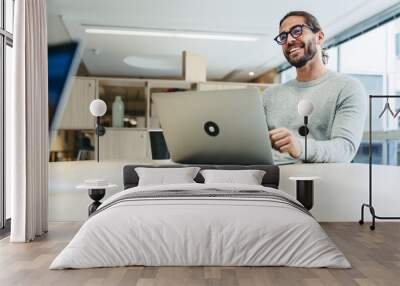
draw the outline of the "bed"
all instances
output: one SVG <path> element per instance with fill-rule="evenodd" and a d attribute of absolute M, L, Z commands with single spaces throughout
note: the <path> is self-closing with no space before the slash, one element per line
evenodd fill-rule
<path fill-rule="evenodd" d="M 139 186 L 139 177 L 135 168 L 150 166 L 128 165 L 123 170 L 124 190 L 106 199 L 96 212 L 87 220 L 71 241 L 50 265 L 50 269 L 109 267 L 137 265 L 152 266 L 276 266 L 350 268 L 350 264 L 343 254 L 331 240 L 310 213 L 293 197 L 278 189 L 279 179 L 279 166 L 210 166 L 202 165 L 196 166 L 204 170 L 214 169 L 223 170 L 264 170 L 260 185 L 252 185 L 232 183 L 204 183 L 204 179 L 200 172 L 195 176 L 194 183 L 176 184 L 163 184 L 148 186 Z M 176 169 L 177 165 L 163 167 Z"/>

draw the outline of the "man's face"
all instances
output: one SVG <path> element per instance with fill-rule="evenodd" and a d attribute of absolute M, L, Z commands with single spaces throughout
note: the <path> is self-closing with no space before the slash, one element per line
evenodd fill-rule
<path fill-rule="evenodd" d="M 316 34 L 314 34 L 308 27 L 303 27 L 303 32 L 301 36 L 295 39 L 289 33 L 287 41 L 282 47 L 283 53 L 286 58 L 291 65 L 297 68 L 301 68 L 309 61 L 314 57 L 317 52 Z M 297 25 L 306 24 L 303 17 L 299 16 L 291 16 L 284 20 L 284 21 L 280 27 L 280 33 L 284 31 L 287 32 L 293 27 Z"/>

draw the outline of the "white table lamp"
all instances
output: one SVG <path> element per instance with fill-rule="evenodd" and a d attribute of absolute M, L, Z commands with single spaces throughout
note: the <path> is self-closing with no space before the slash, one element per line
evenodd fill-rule
<path fill-rule="evenodd" d="M 105 133 L 105 128 L 100 123 L 100 117 L 104 115 L 106 113 L 107 109 L 106 103 L 103 100 L 99 99 L 95 99 L 90 103 L 90 107 L 89 108 L 92 115 L 96 117 L 96 126 L 97 146 L 97 160 L 99 163 L 99 136 L 103 136 Z"/>

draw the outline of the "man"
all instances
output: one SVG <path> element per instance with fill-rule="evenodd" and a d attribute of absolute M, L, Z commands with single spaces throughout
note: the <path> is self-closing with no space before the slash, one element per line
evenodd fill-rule
<path fill-rule="evenodd" d="M 352 78 L 326 69 L 324 64 L 328 57 L 322 49 L 324 41 L 324 34 L 316 18 L 312 15 L 303 11 L 293 11 L 284 16 L 280 22 L 279 33 L 275 40 L 282 48 L 283 53 L 290 64 L 296 68 L 297 78 L 286 83 L 269 88 L 264 95 L 264 106 L 267 118 L 271 143 L 276 152 L 274 152 L 274 158 L 277 163 L 304 160 L 304 137 L 299 135 L 299 129 L 303 124 L 303 118 L 297 113 L 297 106 L 300 100 L 306 99 L 312 102 L 314 110 L 309 119 L 309 133 L 307 137 L 307 162 L 350 162 L 355 155 L 361 141 L 365 118 L 367 96 L 360 82 Z"/>

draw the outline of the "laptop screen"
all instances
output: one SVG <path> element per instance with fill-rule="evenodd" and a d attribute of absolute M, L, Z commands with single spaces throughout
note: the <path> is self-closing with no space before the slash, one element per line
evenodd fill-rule
<path fill-rule="evenodd" d="M 57 129 L 60 121 L 63 110 L 63 108 L 67 101 L 66 88 L 70 78 L 75 71 L 75 60 L 78 49 L 78 42 L 69 42 L 48 47 L 48 93 L 49 115 L 49 125 L 50 137 L 51 135 L 51 131 Z"/>

